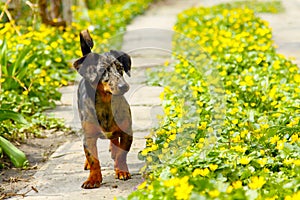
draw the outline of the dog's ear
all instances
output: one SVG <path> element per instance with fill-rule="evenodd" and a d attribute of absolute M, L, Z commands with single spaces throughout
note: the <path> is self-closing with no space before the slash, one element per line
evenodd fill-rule
<path fill-rule="evenodd" d="M 78 71 L 80 75 L 91 83 L 97 83 L 100 79 L 105 69 L 99 65 L 99 61 L 100 57 L 98 54 L 93 53 L 89 53 L 89 54 L 82 57 L 77 60 L 73 63 L 73 67 Z"/>
<path fill-rule="evenodd" d="M 131 68 L 131 59 L 129 55 L 121 51 L 111 50 L 110 49 L 110 53 L 121 63 L 122 63 L 124 70 L 129 77 L 131 76 L 130 72 Z"/>
<path fill-rule="evenodd" d="M 88 30 L 84 30 L 80 32 L 80 39 L 81 49 L 83 56 L 88 55 L 86 54 L 91 53 L 91 49 L 93 48 L 94 44 L 92 39 L 90 35 Z"/>
<path fill-rule="evenodd" d="M 79 71 L 79 69 L 82 65 L 82 64 L 86 58 L 86 56 L 84 56 L 78 59 L 73 63 L 73 67 L 78 71 Z"/>

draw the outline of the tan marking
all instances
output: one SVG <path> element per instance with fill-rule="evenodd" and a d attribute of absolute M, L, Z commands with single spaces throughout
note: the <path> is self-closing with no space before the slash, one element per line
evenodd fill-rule
<path fill-rule="evenodd" d="M 107 83 L 99 83 L 97 86 L 97 91 L 100 95 L 101 99 L 102 102 L 106 103 L 111 102 L 111 95 L 112 97 L 111 93 L 110 95 L 111 91 Z"/>

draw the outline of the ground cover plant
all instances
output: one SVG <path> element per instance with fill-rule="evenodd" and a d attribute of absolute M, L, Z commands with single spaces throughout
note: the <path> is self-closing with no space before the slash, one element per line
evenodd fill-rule
<path fill-rule="evenodd" d="M 164 112 L 160 126 L 154 131 L 148 140 L 146 148 L 140 152 L 140 157 L 145 159 L 147 164 L 145 168 L 146 180 L 127 199 L 286 199 L 300 199 L 300 97 L 300 70 L 291 60 L 276 52 L 276 46 L 272 40 L 272 32 L 267 22 L 256 16 L 253 10 L 246 8 L 241 9 L 236 5 L 223 4 L 208 8 L 191 8 L 178 15 L 178 20 L 175 26 L 175 31 L 181 33 L 175 35 L 173 44 L 175 61 L 173 72 L 166 68 L 156 71 L 156 75 L 151 77 L 151 84 L 164 85 L 164 91 L 161 96 Z M 182 38 L 193 38 L 186 40 Z"/>
<path fill-rule="evenodd" d="M 26 23 L 22 21 L 16 21 L 12 19 L 7 21 L 0 21 L 0 124 L 0 135 L 7 139 L 14 140 L 26 139 L 29 135 L 37 135 L 44 129 L 64 128 L 63 122 L 59 120 L 47 117 L 41 113 L 47 109 L 55 107 L 55 101 L 60 101 L 61 95 L 57 89 L 74 82 L 76 72 L 72 68 L 72 59 L 79 57 L 81 54 L 78 35 L 81 30 L 89 28 L 93 36 L 97 51 L 101 52 L 106 51 L 112 46 L 110 38 L 125 31 L 127 25 L 132 18 L 146 10 L 152 0 L 140 1 L 142 0 L 131 0 L 129 1 L 118 1 L 115 3 L 106 3 L 100 7 L 84 11 L 80 5 L 73 5 L 72 10 L 74 17 L 72 24 L 66 27 L 62 27 L 58 28 L 44 25 L 39 21 L 37 16 L 38 12 L 33 12 L 33 15 L 28 16 Z M 121 34 L 113 45 L 120 45 Z M 1 7 L 2 15 L 5 9 L 5 5 L 1 3 Z M 2 157 L 2 150 L 0 144 L 0 158 Z M 0 168 L 3 167 L 0 160 Z"/>

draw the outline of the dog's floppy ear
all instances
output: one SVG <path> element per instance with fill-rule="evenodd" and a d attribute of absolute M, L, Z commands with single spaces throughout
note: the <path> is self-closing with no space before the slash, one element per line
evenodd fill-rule
<path fill-rule="evenodd" d="M 79 69 L 82 65 L 82 64 L 86 58 L 86 56 L 84 56 L 78 59 L 73 63 L 73 67 L 78 71 L 79 71 Z"/>
<path fill-rule="evenodd" d="M 89 54 L 82 57 L 77 60 L 73 63 L 73 67 L 77 70 L 82 77 L 91 83 L 97 83 L 101 77 L 101 76 L 105 69 L 99 65 L 99 61 L 100 57 L 98 54 L 93 53 L 89 53 Z"/>
<path fill-rule="evenodd" d="M 124 70 L 129 77 L 131 76 L 130 72 L 131 68 L 131 59 L 129 55 L 121 51 L 114 50 L 110 50 L 110 52 L 123 66 Z"/>
<path fill-rule="evenodd" d="M 81 49 L 83 56 L 88 55 L 86 54 L 91 53 L 91 49 L 93 48 L 94 44 L 92 39 L 90 35 L 88 30 L 84 30 L 80 32 L 80 39 Z"/>

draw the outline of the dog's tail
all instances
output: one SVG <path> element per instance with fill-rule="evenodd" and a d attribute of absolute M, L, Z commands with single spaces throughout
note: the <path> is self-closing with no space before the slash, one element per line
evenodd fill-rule
<path fill-rule="evenodd" d="M 81 49 L 83 56 L 88 55 L 86 54 L 91 53 L 91 49 L 93 48 L 94 44 L 92 39 L 90 35 L 88 30 L 84 30 L 80 32 L 80 39 Z"/>

